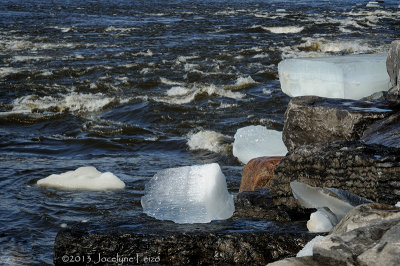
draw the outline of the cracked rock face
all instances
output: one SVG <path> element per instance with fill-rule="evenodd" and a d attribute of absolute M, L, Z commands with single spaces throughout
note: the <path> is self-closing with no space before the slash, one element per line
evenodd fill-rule
<path fill-rule="evenodd" d="M 399 83 L 400 75 L 400 40 L 397 40 L 392 42 L 390 49 L 388 53 L 387 62 L 386 60 L 387 71 L 389 75 L 392 86 L 392 87 L 389 91 L 387 96 L 387 100 L 395 104 L 399 105 L 400 103 L 400 81 Z"/>
<path fill-rule="evenodd" d="M 329 187 L 343 189 L 360 196 L 380 203 L 393 204 L 397 203 L 400 199 L 400 150 L 395 148 L 389 148 L 378 145 L 368 145 L 358 141 L 352 142 L 339 141 L 334 143 L 324 144 L 319 144 L 302 146 L 287 155 L 277 166 L 271 188 L 271 195 L 276 205 L 283 205 L 295 209 L 300 206 L 292 196 L 290 182 L 296 180 L 312 186 L 323 187 Z"/>
<path fill-rule="evenodd" d="M 296 148 L 303 145 L 318 143 L 325 143 L 340 140 L 346 140 L 348 141 L 357 140 L 361 138 L 365 129 L 371 124 L 392 114 L 392 109 L 382 102 L 373 102 L 339 99 L 330 99 L 313 96 L 304 96 L 292 98 L 285 113 L 285 122 L 283 132 L 283 141 L 290 152 Z"/>
<path fill-rule="evenodd" d="M 379 121 L 378 121 L 370 126 L 365 132 L 361 140 L 365 143 L 370 144 L 378 144 L 383 145 L 389 147 L 400 148 L 400 113 L 397 113 L 387 118 Z"/>

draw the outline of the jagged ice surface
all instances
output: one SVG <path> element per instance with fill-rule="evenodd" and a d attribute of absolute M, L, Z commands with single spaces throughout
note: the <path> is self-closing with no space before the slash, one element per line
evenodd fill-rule
<path fill-rule="evenodd" d="M 74 171 L 70 171 L 60 174 L 53 174 L 45 178 L 38 180 L 37 185 L 42 186 L 58 188 L 62 189 L 85 190 L 102 190 L 121 189 L 125 188 L 125 183 L 113 174 L 110 172 L 101 173 L 94 167 L 80 167 Z"/>
<path fill-rule="evenodd" d="M 358 99 L 368 96 L 379 91 L 387 91 L 390 87 L 390 81 L 386 69 L 386 54 L 367 54 L 363 55 L 355 55 L 309 58 L 286 59 L 279 63 L 278 68 L 281 87 L 283 92 L 292 97 L 308 95 L 313 95 L 331 98 Z"/>
<path fill-rule="evenodd" d="M 146 184 L 145 195 L 141 198 L 141 202 L 144 213 L 152 217 L 162 220 L 171 220 L 177 223 L 207 223 L 213 220 L 221 220 L 231 218 L 235 209 L 232 195 L 228 192 L 225 177 L 217 163 L 189 166 L 165 169 L 159 172 Z"/>
<path fill-rule="evenodd" d="M 250 126 L 238 129 L 234 137 L 233 150 L 233 155 L 239 159 L 242 163 L 247 164 L 248 161 L 254 158 L 264 156 L 283 156 L 287 154 L 287 149 L 283 142 L 282 137 L 282 133 L 274 130 L 269 130 L 263 126 L 257 125 L 259 126 Z"/>

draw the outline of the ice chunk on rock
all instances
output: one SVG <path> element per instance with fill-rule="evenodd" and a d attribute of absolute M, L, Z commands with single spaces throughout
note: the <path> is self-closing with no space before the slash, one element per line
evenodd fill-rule
<path fill-rule="evenodd" d="M 319 209 L 310 215 L 310 219 L 307 223 L 307 227 L 310 232 L 329 232 L 338 222 L 338 220 L 336 216 L 327 208 L 323 208 Z"/>
<path fill-rule="evenodd" d="M 259 126 L 250 126 L 238 129 L 234 137 L 233 150 L 233 155 L 238 158 L 241 162 L 245 164 L 252 159 L 257 157 L 268 156 L 283 156 L 287 154 L 287 149 L 283 142 L 282 137 L 282 133 L 274 130 L 269 130 L 263 126 L 257 125 Z"/>
<path fill-rule="evenodd" d="M 62 189 L 93 190 L 102 190 L 121 189 L 125 188 L 125 183 L 113 174 L 110 172 L 101 173 L 94 167 L 81 167 L 73 171 L 69 171 L 65 173 L 59 174 L 53 174 L 45 178 L 38 180 L 37 185 L 58 188 Z"/>
<path fill-rule="evenodd" d="M 325 188 L 313 187 L 303 183 L 294 181 L 290 183 L 290 185 L 294 196 L 303 207 L 308 208 L 317 208 L 317 212 L 311 213 L 310 219 L 307 223 L 307 228 L 312 232 L 328 232 L 354 207 L 361 204 L 370 203 L 372 202 L 370 200 L 363 198 L 344 190 L 333 188 Z"/>
<path fill-rule="evenodd" d="M 306 58 L 286 59 L 279 63 L 278 67 L 280 83 L 283 92 L 292 97 L 309 95 L 313 95 L 330 98 L 359 99 L 380 91 L 387 91 L 390 87 L 390 80 L 386 68 L 386 54 L 367 54 L 365 55 L 356 55 L 338 56 L 314 58 Z"/>
<path fill-rule="evenodd" d="M 141 198 L 141 202 L 144 213 L 152 217 L 162 220 L 171 220 L 177 223 L 207 223 L 213 220 L 221 220 L 231 218 L 235 209 L 232 195 L 228 193 L 225 177 L 217 163 L 189 166 L 166 169 L 159 172 L 146 184 L 145 195 Z"/>
<path fill-rule="evenodd" d="M 313 254 L 313 248 L 315 244 L 319 242 L 323 239 L 324 239 L 324 236 L 322 236 L 318 235 L 306 244 L 303 249 L 298 252 L 296 256 L 297 257 L 312 256 Z"/>

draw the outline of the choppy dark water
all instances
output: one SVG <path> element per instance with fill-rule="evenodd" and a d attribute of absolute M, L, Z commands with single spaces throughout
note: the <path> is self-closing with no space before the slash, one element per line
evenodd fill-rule
<path fill-rule="evenodd" d="M 216 162 L 221 165 L 231 191 L 236 192 L 239 185 L 242 167 L 231 154 L 229 147 L 236 129 L 250 125 L 264 125 L 271 129 L 282 129 L 284 112 L 289 99 L 281 93 L 277 76 L 277 63 L 284 58 L 338 54 L 386 52 L 391 41 L 400 35 L 398 1 L 387 1 L 383 8 L 365 8 L 366 1 L 223 1 L 169 1 L 87 0 L 79 1 L 39 0 L 35 1 L 3 0 L 0 5 L 0 184 L 2 199 L 0 203 L 0 264 L 51 264 L 54 238 L 61 225 L 84 220 L 91 221 L 132 217 L 141 212 L 140 201 L 146 181 L 157 171 L 171 167 Z M 127 187 L 124 191 L 104 192 L 68 191 L 40 188 L 35 185 L 37 180 L 54 173 L 60 173 L 86 165 L 94 166 L 101 171 L 111 171 L 126 183 Z M 190 136 L 201 131 L 206 135 L 199 145 L 209 149 L 193 150 L 187 144 Z M 215 138 L 217 132 L 225 136 Z"/>

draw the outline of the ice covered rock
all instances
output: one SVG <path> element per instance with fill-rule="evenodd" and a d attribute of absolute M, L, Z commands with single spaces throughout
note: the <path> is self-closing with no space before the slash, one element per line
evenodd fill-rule
<path fill-rule="evenodd" d="M 94 167 L 80 167 L 74 171 L 70 171 L 60 174 L 53 174 L 45 178 L 38 180 L 37 185 L 42 186 L 64 189 L 89 190 L 102 190 L 121 189 L 125 188 L 125 184 L 120 179 L 110 172 L 101 173 Z"/>
<path fill-rule="evenodd" d="M 166 169 L 159 172 L 146 184 L 145 194 L 141 200 L 144 213 L 155 218 L 162 220 L 171 220 L 177 223 L 207 223 L 213 220 L 221 220 L 230 218 L 233 214 L 235 208 L 232 195 L 228 193 L 225 177 L 217 163 L 189 166 Z"/>
<path fill-rule="evenodd" d="M 338 56 L 314 58 L 305 58 L 287 59 L 279 63 L 278 68 L 282 91 L 291 97 L 308 95 L 312 95 L 330 98 L 359 99 L 370 95 L 379 91 L 387 91 L 390 87 L 390 80 L 386 68 L 386 54 L 369 54 L 367 55 L 356 55 Z"/>
<path fill-rule="evenodd" d="M 282 133 L 274 130 L 269 130 L 263 126 L 257 125 L 259 126 L 250 126 L 238 129 L 234 137 L 235 139 L 233 145 L 233 155 L 239 159 L 242 163 L 247 164 L 251 159 L 264 156 L 283 156 L 287 154 L 287 150 L 282 140 Z"/>

